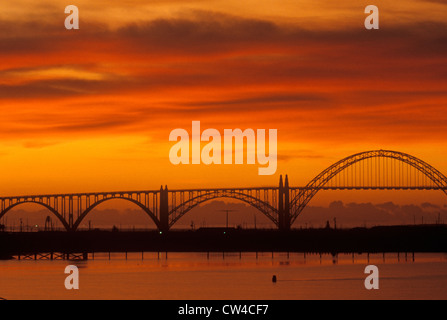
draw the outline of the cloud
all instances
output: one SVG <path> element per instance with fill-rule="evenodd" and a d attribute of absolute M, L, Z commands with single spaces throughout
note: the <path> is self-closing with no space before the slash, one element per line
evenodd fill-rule
<path fill-rule="evenodd" d="M 86 95 L 94 93 L 96 84 L 91 81 L 69 80 L 47 80 L 17 85 L 0 85 L 0 94 L 3 99 L 25 99 L 48 98 L 56 98 L 81 95 Z"/>
<path fill-rule="evenodd" d="M 445 86 L 447 42 L 447 23 L 429 21 L 387 26 L 375 34 L 361 29 L 307 29 L 302 26 L 260 19 L 206 11 L 189 11 L 183 18 L 160 18 L 124 25 L 114 29 L 97 22 L 85 21 L 82 29 L 75 33 L 60 31 L 60 25 L 51 19 L 45 23 L 18 21 L 14 24 L 3 21 L 0 25 L 5 32 L 0 35 L 0 103 L 8 107 L 0 124 L 0 135 L 12 137 L 14 133 L 48 135 L 58 133 L 86 135 L 99 132 L 114 134 L 116 128 L 125 128 L 125 132 L 146 133 L 150 130 L 164 138 L 166 133 L 154 132 L 164 126 L 181 125 L 183 120 L 195 118 L 223 123 L 231 120 L 235 125 L 271 123 L 291 139 L 296 139 L 291 132 L 298 132 L 301 140 L 372 141 L 389 139 L 404 141 L 443 141 L 447 134 L 442 128 L 447 120 L 443 107 L 447 101 Z M 28 105 L 22 113 L 14 108 L 21 103 Z M 103 107 L 109 102 L 114 104 L 110 109 Z"/>
<path fill-rule="evenodd" d="M 421 204 L 421 207 L 424 209 L 440 209 L 440 206 L 430 203 L 426 202 L 425 202 Z"/>
<path fill-rule="evenodd" d="M 209 12 L 195 11 L 186 19 L 157 19 L 152 21 L 136 24 L 132 24 L 121 28 L 117 31 L 117 35 L 123 38 L 128 39 L 130 43 L 143 39 L 147 40 L 140 44 L 139 48 L 143 49 L 153 50 L 157 48 L 170 49 L 174 52 L 179 52 L 197 55 L 201 55 L 213 52 L 221 51 L 229 46 L 239 45 L 248 46 L 255 43 L 268 43 L 282 34 L 282 30 L 274 23 L 267 21 L 245 18 L 241 18 L 214 12 Z"/>
<path fill-rule="evenodd" d="M 347 227 L 367 226 L 371 227 L 375 225 L 393 225 L 421 223 L 423 218 L 424 223 L 437 223 L 439 210 L 435 211 L 431 210 L 437 205 L 429 205 L 425 204 L 420 206 L 414 205 L 399 205 L 391 202 L 379 204 L 365 203 L 350 203 L 345 205 L 340 201 L 334 201 L 327 207 L 308 206 L 296 221 L 297 225 L 311 225 L 315 227 L 320 227 L 325 225 L 326 221 L 332 222 L 335 217 L 337 220 L 337 225 Z M 447 211 L 444 210 L 440 213 L 442 218 L 447 217 Z"/>
<path fill-rule="evenodd" d="M 313 150 L 293 150 L 291 151 L 287 151 L 289 152 L 279 154 L 277 158 L 281 161 L 286 161 L 300 159 L 320 159 L 328 157 L 324 155 Z"/>
<path fill-rule="evenodd" d="M 392 212 L 394 212 L 399 209 L 399 205 L 397 205 L 391 202 L 386 202 L 388 203 L 378 204 L 377 203 L 376 207 L 384 210 L 391 213 Z"/>

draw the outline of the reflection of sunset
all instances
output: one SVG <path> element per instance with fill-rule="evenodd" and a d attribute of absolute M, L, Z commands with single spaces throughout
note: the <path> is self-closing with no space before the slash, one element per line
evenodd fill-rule
<path fill-rule="evenodd" d="M 381 30 L 375 33 L 363 29 L 363 7 L 355 1 L 329 5 L 325 2 L 306 1 L 298 5 L 284 0 L 280 7 L 276 1 L 158 1 L 154 4 L 131 1 L 126 4 L 111 4 L 107 1 L 78 1 L 81 17 L 81 29 L 72 33 L 62 28 L 64 1 L 43 1 L 39 5 L 23 0 L 5 4 L 1 14 L 0 81 L 0 136 L 1 140 L 0 161 L 3 184 L 0 188 L 1 195 L 107 190 L 154 189 L 166 184 L 172 188 L 224 186 L 278 185 L 278 174 L 288 173 L 294 185 L 303 185 L 335 161 L 352 153 L 379 148 L 395 149 L 418 156 L 445 173 L 447 168 L 444 146 L 446 139 L 445 122 L 446 87 L 445 8 L 443 4 L 425 1 L 409 1 L 404 15 L 396 5 L 381 1 L 375 3 L 381 10 Z M 189 128 L 192 120 L 200 120 L 206 128 L 278 128 L 278 173 L 271 177 L 258 177 L 257 166 L 172 166 L 169 161 L 169 132 L 176 128 Z M 24 7 L 37 7 L 29 12 L 20 9 Z"/>

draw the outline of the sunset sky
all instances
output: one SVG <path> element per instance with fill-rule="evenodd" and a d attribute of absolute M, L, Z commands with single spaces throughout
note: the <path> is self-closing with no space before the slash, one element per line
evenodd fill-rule
<path fill-rule="evenodd" d="M 198 0 L 104 1 L 19 0 L 3 1 L 0 9 L 0 195 L 152 189 L 167 185 L 172 189 L 210 187 L 277 185 L 280 174 L 289 174 L 292 185 L 301 186 L 339 159 L 358 152 L 376 149 L 389 149 L 408 153 L 421 158 L 447 175 L 447 2 L 439 0 L 379 1 L 371 2 L 352 0 L 342 2 L 306 0 Z M 190 131 L 193 120 L 201 121 L 202 128 L 278 129 L 278 172 L 272 176 L 258 176 L 258 165 L 173 166 L 169 160 L 169 133 L 178 127 Z M 76 4 L 80 12 L 80 31 L 64 29 L 65 5 Z M 380 9 L 380 30 L 366 30 L 364 8 L 372 3 Z"/>

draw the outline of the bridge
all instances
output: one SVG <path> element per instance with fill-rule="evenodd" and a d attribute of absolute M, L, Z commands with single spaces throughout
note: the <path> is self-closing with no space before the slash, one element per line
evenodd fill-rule
<path fill-rule="evenodd" d="M 12 209 L 26 203 L 35 203 L 48 209 L 62 224 L 67 231 L 76 231 L 89 213 L 99 205 L 107 201 L 117 199 L 126 200 L 139 206 L 153 221 L 159 230 L 166 232 L 177 222 L 191 210 L 201 204 L 217 198 L 229 198 L 242 201 L 256 208 L 266 216 L 281 230 L 289 230 L 293 224 L 311 200 L 319 191 L 326 190 L 439 190 L 447 194 L 447 178 L 439 171 L 427 163 L 411 155 L 395 151 L 381 150 L 376 150 L 355 154 L 338 161 L 322 172 L 312 180 L 304 187 L 290 187 L 288 177 L 280 178 L 279 186 L 275 187 L 198 189 L 176 190 L 169 190 L 167 186 L 162 186 L 159 190 L 145 191 L 86 193 L 24 196 L 0 198 L 0 219 Z"/>

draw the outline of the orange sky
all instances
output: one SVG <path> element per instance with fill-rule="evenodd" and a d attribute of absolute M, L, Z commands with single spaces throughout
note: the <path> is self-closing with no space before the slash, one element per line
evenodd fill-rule
<path fill-rule="evenodd" d="M 370 2 L 349 0 L 341 3 L 322 1 L 259 0 L 133 1 L 75 1 L 80 11 L 80 31 L 67 31 L 64 27 L 66 1 L 41 1 L 21 0 L 2 3 L 0 13 L 0 157 L 1 195 L 141 189 L 155 189 L 166 184 L 171 188 L 229 186 L 277 185 L 279 174 L 289 173 L 292 185 L 304 185 L 321 171 L 341 158 L 357 152 L 382 148 L 410 153 L 426 161 L 447 175 L 447 111 L 447 6 L 441 1 L 374 1 L 380 10 L 380 31 L 366 31 L 363 25 L 365 8 Z M 275 176 L 258 176 L 258 165 L 184 166 L 175 167 L 169 161 L 169 132 L 176 128 L 190 129 L 192 120 L 200 120 L 203 128 L 252 128 L 278 129 L 278 170 Z"/>

